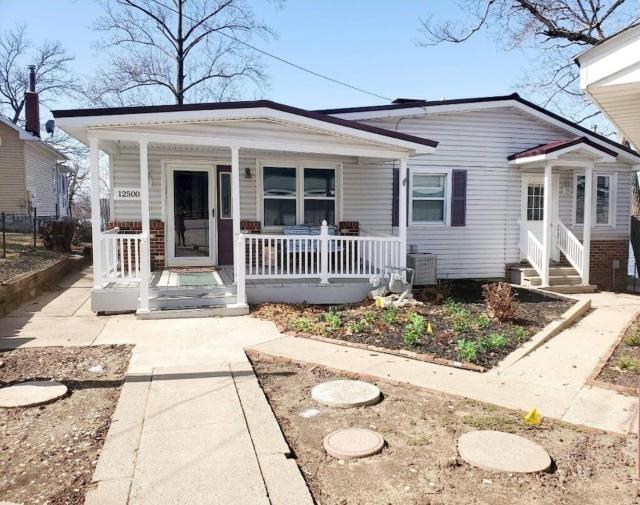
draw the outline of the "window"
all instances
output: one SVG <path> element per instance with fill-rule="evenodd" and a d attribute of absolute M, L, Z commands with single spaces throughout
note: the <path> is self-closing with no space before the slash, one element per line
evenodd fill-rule
<path fill-rule="evenodd" d="M 304 224 L 320 225 L 324 219 L 330 224 L 335 224 L 335 169 L 328 169 L 304 168 L 304 198 L 303 202 L 304 208 Z"/>
<path fill-rule="evenodd" d="M 612 176 L 595 174 L 594 188 L 595 196 L 595 225 L 608 225 L 612 223 L 613 205 L 612 189 L 613 183 Z M 575 224 L 584 224 L 585 181 L 585 175 L 577 175 L 575 182 Z"/>
<path fill-rule="evenodd" d="M 265 166 L 263 169 L 263 223 L 265 227 L 274 226 L 295 225 L 297 220 L 297 200 L 296 167 L 269 167 Z"/>
<path fill-rule="evenodd" d="M 231 191 L 231 172 L 219 172 L 220 186 L 219 190 L 220 200 L 220 219 L 228 219 L 232 218 Z"/>
<path fill-rule="evenodd" d="M 527 221 L 542 221 L 544 217 L 544 184 L 532 183 L 528 184 L 527 195 Z"/>
<path fill-rule="evenodd" d="M 446 174 L 426 174 L 416 173 L 412 175 L 411 194 L 411 222 L 416 223 L 444 223 L 446 214 L 446 195 L 447 189 L 446 184 L 447 178 Z"/>

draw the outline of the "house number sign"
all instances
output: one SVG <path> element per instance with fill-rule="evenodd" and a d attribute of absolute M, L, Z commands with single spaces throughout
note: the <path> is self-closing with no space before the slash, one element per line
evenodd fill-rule
<path fill-rule="evenodd" d="M 141 200 L 141 190 L 138 188 L 115 188 L 114 195 L 114 200 Z"/>

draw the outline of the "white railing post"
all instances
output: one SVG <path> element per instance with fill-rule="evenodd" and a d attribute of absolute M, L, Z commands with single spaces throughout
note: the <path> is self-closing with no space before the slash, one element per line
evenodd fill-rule
<path fill-rule="evenodd" d="M 592 224 L 593 185 L 593 168 L 590 164 L 585 170 L 584 212 L 583 237 L 583 242 L 582 277 L 582 285 L 589 285 L 590 255 L 591 228 Z"/>
<path fill-rule="evenodd" d="M 544 174 L 543 216 L 543 237 L 542 244 L 543 248 L 541 286 L 544 287 L 549 287 L 549 279 L 551 243 L 552 210 L 553 206 L 551 199 L 553 194 L 552 187 L 553 182 L 552 171 L 552 165 L 550 162 L 545 165 Z"/>
<path fill-rule="evenodd" d="M 320 282 L 322 284 L 329 284 L 328 260 L 329 250 L 328 243 L 329 239 L 328 228 L 326 220 L 323 219 L 320 232 L 320 243 L 321 259 Z"/>
<path fill-rule="evenodd" d="M 90 179 L 91 201 L 92 245 L 93 262 L 94 284 L 94 288 L 100 288 L 103 286 L 101 248 L 101 216 L 99 180 L 99 141 L 95 138 L 89 138 L 90 148 Z"/>
<path fill-rule="evenodd" d="M 238 262 L 236 266 L 236 303 L 239 305 L 247 305 L 246 292 L 246 284 L 245 280 L 246 272 L 246 251 L 244 234 L 240 233 L 238 235 L 236 250 L 236 258 Z"/>
<path fill-rule="evenodd" d="M 149 311 L 149 294 L 150 272 L 151 268 L 150 263 L 150 220 L 149 197 L 148 164 L 147 141 L 139 141 L 140 157 L 141 209 L 142 230 L 141 245 L 142 256 L 141 261 L 140 290 L 140 311 Z"/>

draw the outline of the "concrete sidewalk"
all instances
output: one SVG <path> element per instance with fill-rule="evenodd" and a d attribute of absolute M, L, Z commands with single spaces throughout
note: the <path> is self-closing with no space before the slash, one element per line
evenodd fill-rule
<path fill-rule="evenodd" d="M 584 385 L 599 360 L 614 342 L 627 323 L 640 311 L 640 296 L 608 293 L 590 294 L 593 310 L 571 328 L 563 332 L 525 358 L 498 372 L 480 373 L 418 361 L 396 356 L 306 339 L 286 336 L 256 345 L 250 349 L 263 353 L 373 377 L 409 383 L 420 387 L 525 411 L 537 406 L 542 415 L 579 425 L 625 434 L 638 431 L 636 411 L 637 399 L 608 390 Z"/>
<path fill-rule="evenodd" d="M 90 311 L 91 271 L 87 271 L 64 280 L 59 289 L 46 293 L 0 320 L 0 348 L 126 344 L 134 345 L 127 375 L 93 478 L 94 486 L 86 496 L 86 505 L 239 504 L 312 504 L 312 498 L 294 459 L 289 458 L 289 449 L 243 350 L 247 346 L 280 337 L 273 324 L 246 317 L 141 321 L 130 315 L 99 317 Z"/>

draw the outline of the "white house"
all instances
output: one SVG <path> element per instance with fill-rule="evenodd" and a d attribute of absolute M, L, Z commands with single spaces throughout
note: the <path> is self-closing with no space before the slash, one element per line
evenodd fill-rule
<path fill-rule="evenodd" d="M 437 259 L 437 272 L 440 279 L 519 277 L 525 283 L 563 291 L 623 286 L 626 273 L 631 172 L 640 161 L 638 153 L 543 109 L 515 95 L 440 101 L 399 99 L 388 105 L 312 111 L 264 101 L 54 111 L 57 126 L 91 147 L 93 216 L 99 216 L 98 154 L 101 149 L 109 155 L 112 193 L 110 230 L 100 230 L 100 219 L 94 219 L 94 311 L 136 310 L 144 317 L 247 312 L 247 304 L 266 300 L 329 303 L 361 300 L 368 288 L 368 278 L 390 266 L 404 267 L 408 250 L 433 254 Z"/>
<path fill-rule="evenodd" d="M 30 89 L 26 92 L 25 105 L 26 124 L 24 129 L 16 125 L 0 114 L 0 211 L 5 212 L 8 226 L 20 228 L 23 223 L 29 226 L 28 219 L 35 211 L 39 217 L 58 218 L 68 215 L 68 184 L 66 176 L 67 170 L 63 163 L 67 158 L 40 138 L 40 125 L 38 95 L 35 91 L 35 74 L 31 68 L 30 79 Z"/>

